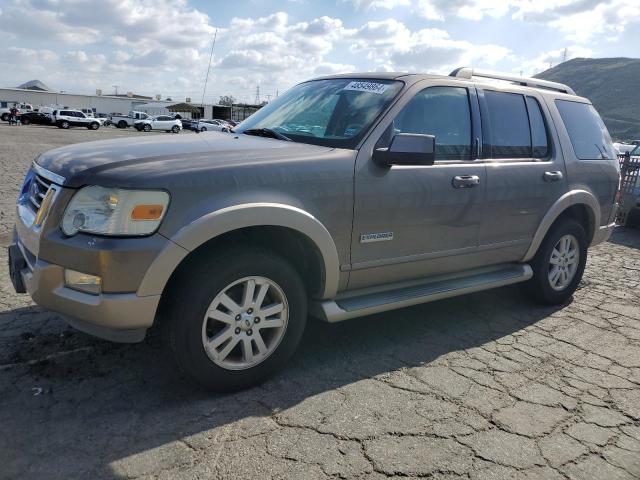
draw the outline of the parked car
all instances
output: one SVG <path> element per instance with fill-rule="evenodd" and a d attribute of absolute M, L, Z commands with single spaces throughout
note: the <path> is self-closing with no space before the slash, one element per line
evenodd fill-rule
<path fill-rule="evenodd" d="M 126 116 L 115 114 L 111 114 L 111 123 L 115 125 L 118 128 L 126 128 L 132 126 L 137 122 L 150 118 L 150 117 L 147 113 L 136 111 L 130 111 Z"/>
<path fill-rule="evenodd" d="M 190 131 L 194 129 L 197 124 L 198 120 L 196 119 L 192 119 L 182 118 L 181 121 L 183 129 L 184 130 Z"/>
<path fill-rule="evenodd" d="M 51 116 L 46 113 L 38 112 L 27 112 L 21 114 L 19 118 L 22 124 L 25 125 L 33 124 L 50 125 L 52 122 Z"/>
<path fill-rule="evenodd" d="M 55 125 L 62 129 L 67 129 L 73 126 L 85 127 L 92 130 L 97 130 L 101 124 L 99 120 L 91 117 L 87 117 L 82 111 L 68 109 L 66 110 L 54 110 L 52 114 L 53 122 Z"/>
<path fill-rule="evenodd" d="M 191 128 L 200 132 L 211 131 L 228 132 L 232 128 L 227 123 L 219 120 L 209 119 L 202 119 L 197 122 L 197 124 Z"/>
<path fill-rule="evenodd" d="M 31 104 L 23 103 L 15 104 L 10 102 L 6 108 L 0 108 L 0 119 L 3 121 L 8 121 L 10 116 L 10 112 L 11 108 L 15 105 L 18 110 L 19 114 L 25 113 L 33 111 L 33 107 Z"/>
<path fill-rule="evenodd" d="M 178 133 L 182 130 L 182 125 L 181 120 L 167 116 L 158 116 L 156 117 L 150 117 L 135 123 L 134 126 L 138 131 L 142 131 L 149 132 L 153 130 L 163 130 L 167 132 Z"/>
<path fill-rule="evenodd" d="M 234 390 L 256 384 L 283 366 L 299 345 L 309 313 L 330 323 L 520 282 L 534 298 L 549 305 L 568 302 L 582 278 L 589 247 L 607 240 L 614 226 L 619 167 L 607 129 L 591 103 L 563 84 L 459 68 L 449 76 L 373 73 L 361 76 L 337 75 L 300 83 L 256 112 L 228 135 L 133 138 L 70 145 L 39 155 L 25 178 L 18 200 L 18 218 L 9 254 L 11 279 L 17 292 L 28 292 L 39 306 L 63 313 L 73 327 L 117 342 L 140 342 L 150 327 L 157 323 L 182 374 L 213 390 Z"/>

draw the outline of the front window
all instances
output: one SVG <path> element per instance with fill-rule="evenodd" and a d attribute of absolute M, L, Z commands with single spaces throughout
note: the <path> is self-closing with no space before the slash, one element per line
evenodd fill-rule
<path fill-rule="evenodd" d="M 234 131 L 238 133 L 268 129 L 285 136 L 294 141 L 338 148 L 354 148 L 378 116 L 389 104 L 402 88 L 402 83 L 394 80 L 370 79 L 365 80 L 349 79 L 328 79 L 305 82 L 296 86 L 261 109 L 241 123 Z"/>
<path fill-rule="evenodd" d="M 640 156 L 640 144 L 639 144 L 631 151 L 630 155 L 633 156 Z"/>

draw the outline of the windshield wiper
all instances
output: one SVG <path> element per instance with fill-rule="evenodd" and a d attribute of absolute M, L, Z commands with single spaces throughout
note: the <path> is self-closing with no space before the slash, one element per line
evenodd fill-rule
<path fill-rule="evenodd" d="M 270 128 L 254 128 L 248 129 L 241 132 L 248 135 L 253 135 L 273 138 L 281 140 L 289 141 L 293 141 L 292 139 L 274 129 Z"/>

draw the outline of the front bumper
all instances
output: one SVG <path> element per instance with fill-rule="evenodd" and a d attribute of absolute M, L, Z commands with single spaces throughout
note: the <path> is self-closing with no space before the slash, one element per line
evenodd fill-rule
<path fill-rule="evenodd" d="M 81 292 L 65 286 L 63 267 L 35 257 L 14 236 L 14 242 L 9 248 L 9 258 L 12 281 L 17 292 L 26 291 L 39 306 L 61 313 L 72 326 L 89 334 L 112 341 L 131 343 L 143 340 L 147 330 L 153 323 L 161 295 L 139 296 L 135 293 L 103 293 L 96 295 Z"/>

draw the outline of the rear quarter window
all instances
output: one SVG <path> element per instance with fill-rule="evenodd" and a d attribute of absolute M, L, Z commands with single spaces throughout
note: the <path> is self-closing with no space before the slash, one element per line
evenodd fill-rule
<path fill-rule="evenodd" d="M 609 133 L 601 118 L 593 106 L 589 104 L 582 103 L 565 100 L 556 100 L 555 102 L 567 131 L 576 157 L 581 160 L 591 160 L 612 159 L 616 158 Z"/>

